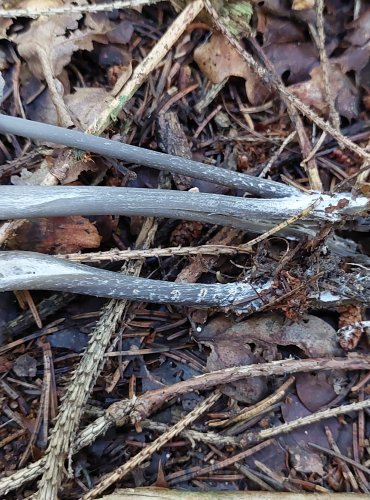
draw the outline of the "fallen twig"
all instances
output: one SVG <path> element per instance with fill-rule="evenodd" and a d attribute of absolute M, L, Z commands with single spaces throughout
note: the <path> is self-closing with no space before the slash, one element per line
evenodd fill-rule
<path fill-rule="evenodd" d="M 187 415 L 160 436 L 156 440 L 133 457 L 124 464 L 116 469 L 85 495 L 82 498 L 86 500 L 92 499 L 104 491 L 110 486 L 140 465 L 154 453 L 167 443 L 171 439 L 177 435 L 198 418 L 206 411 L 220 398 L 221 394 L 218 390 L 212 394 L 198 406 L 195 408 Z"/>
<path fill-rule="evenodd" d="M 156 410 L 173 397 L 190 392 L 209 389 L 218 385 L 237 381 L 250 376 L 265 376 L 284 375 L 296 372 L 315 372 L 331 370 L 370 370 L 370 356 L 354 356 L 348 358 L 293 360 L 284 360 L 263 364 L 245 366 L 229 368 L 206 374 L 156 390 L 145 393 L 135 400 L 125 400 L 112 404 L 106 411 L 104 415 L 100 417 L 93 423 L 80 432 L 76 439 L 74 452 L 78 451 L 83 447 L 90 444 L 113 425 L 122 426 L 129 422 L 148 418 L 152 412 Z M 0 479 L 0 495 L 4 495 L 21 486 L 26 482 L 36 479 L 43 471 L 45 463 L 45 458 L 42 459 L 15 473 L 8 477 Z"/>
<path fill-rule="evenodd" d="M 105 2 L 98 4 L 89 4 L 77 5 L 71 4 L 64 6 L 45 7 L 45 8 L 40 7 L 34 8 L 30 7 L 26 8 L 4 9 L 0 9 L 0 18 L 12 18 L 23 17 L 36 18 L 40 16 L 51 16 L 60 14 L 82 12 L 80 13 L 93 12 L 111 11 L 116 9 L 133 8 L 145 5 L 149 5 L 157 2 L 160 0 L 112 0 L 114 1 Z"/>
<path fill-rule="evenodd" d="M 294 95 L 277 79 L 267 70 L 256 61 L 246 51 L 238 40 L 233 36 L 225 25 L 221 20 L 217 11 L 210 0 L 203 0 L 206 8 L 212 17 L 218 29 L 224 34 L 227 39 L 238 52 L 259 78 L 286 98 L 305 116 L 323 130 L 330 134 L 341 146 L 346 147 L 357 154 L 365 160 L 370 161 L 370 153 L 353 142 L 336 129 L 329 123 L 320 117 L 310 108 Z"/>
<path fill-rule="evenodd" d="M 260 440 L 266 439 L 280 434 L 287 433 L 295 429 L 303 426 L 312 424 L 319 421 L 343 414 L 350 413 L 354 411 L 358 411 L 365 408 L 370 407 L 370 399 L 368 399 L 363 401 L 328 409 L 291 421 L 269 429 L 265 429 L 255 434 L 251 433 L 249 437 L 252 443 L 255 439 Z M 248 436 L 246 436 L 247 442 L 249 442 Z"/>

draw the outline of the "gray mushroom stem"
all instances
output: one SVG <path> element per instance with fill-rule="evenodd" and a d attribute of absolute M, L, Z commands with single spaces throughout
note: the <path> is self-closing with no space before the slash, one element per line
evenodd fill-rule
<path fill-rule="evenodd" d="M 299 194 L 298 190 L 292 187 L 272 181 L 258 178 L 245 174 L 224 169 L 219 167 L 211 166 L 184 158 L 154 151 L 95 136 L 90 134 L 38 122 L 10 116 L 0 115 L 0 133 L 17 135 L 35 140 L 51 142 L 57 144 L 67 146 L 136 164 L 143 165 L 157 169 L 185 175 L 195 178 L 238 189 L 243 189 L 254 195 L 263 197 L 274 198 L 293 196 Z"/>
<path fill-rule="evenodd" d="M 51 290 L 77 293 L 110 298 L 138 300 L 163 304 L 192 305 L 202 307 L 210 307 L 229 308 L 251 312 L 263 304 L 258 294 L 269 289 L 271 283 L 266 283 L 262 286 L 257 288 L 245 283 L 217 284 L 198 284 L 176 283 L 128 276 L 118 273 L 73 263 L 49 256 L 32 252 L 12 251 L 8 252 L 0 252 L 0 291 L 29 290 Z"/>
<path fill-rule="evenodd" d="M 332 196 L 315 194 L 276 199 L 252 199 L 221 195 L 189 192 L 146 189 L 87 186 L 55 186 L 51 187 L 39 186 L 0 186 L 0 220 L 77 215 L 134 215 L 164 217 L 175 219 L 192 220 L 218 225 L 230 226 L 257 233 L 263 233 L 292 216 L 296 215 L 316 201 L 316 205 L 308 215 L 281 234 L 295 234 L 299 231 L 304 233 L 316 231 L 321 223 L 326 222 L 335 224 L 362 213 L 368 205 L 369 200 L 362 196 L 353 201 L 348 193 Z M 338 203 L 342 208 L 337 208 Z"/>
<path fill-rule="evenodd" d="M 49 290 L 76 293 L 111 298 L 137 300 L 162 304 L 190 305 L 198 307 L 214 307 L 231 310 L 240 313 L 252 313 L 274 298 L 274 289 L 272 281 L 268 279 L 252 283 L 243 282 L 224 284 L 198 284 L 178 283 L 128 276 L 119 273 L 74 263 L 55 257 L 32 252 L 18 251 L 1 251 L 0 256 L 0 292 L 19 290 Z M 349 302 L 369 303 L 370 297 L 370 286 L 367 273 L 360 269 L 355 275 L 350 275 L 350 281 L 340 275 L 330 277 L 330 288 L 336 292 L 325 290 L 326 279 L 321 285 L 319 292 L 316 285 L 307 295 L 313 307 L 334 307 Z"/>

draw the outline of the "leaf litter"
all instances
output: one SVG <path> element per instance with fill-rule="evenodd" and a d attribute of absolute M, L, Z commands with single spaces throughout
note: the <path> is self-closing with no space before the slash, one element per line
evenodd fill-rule
<path fill-rule="evenodd" d="M 90 393 L 77 432 L 108 413 L 117 401 L 154 397 L 153 410 L 132 418 L 123 428 L 113 427 L 73 456 L 72 475 L 63 479 L 60 498 L 80 498 L 121 465 L 166 432 L 161 425 L 170 428 L 199 407 L 217 386 L 222 395 L 195 423 L 146 457 L 145 467 L 137 467 L 121 479 L 120 487 L 177 486 L 187 490 L 224 491 L 264 490 L 297 492 L 370 491 L 366 478 L 355 465 L 368 466 L 368 409 L 317 421 L 285 432 L 241 461 L 222 463 L 253 447 L 244 444 L 252 435 L 332 408 L 369 398 L 369 377 L 359 371 L 346 371 L 352 356 L 368 354 L 366 303 L 345 298 L 350 303 L 318 306 L 307 297 L 318 284 L 308 280 L 322 272 L 323 296 L 335 293 L 340 283 L 349 277 L 348 266 L 368 266 L 368 257 L 354 223 L 336 237 L 343 250 L 346 238 L 361 245 L 342 257 L 330 253 L 325 243 L 329 230 L 305 242 L 274 236 L 256 245 L 252 251 L 213 257 L 203 255 L 156 257 L 155 248 L 171 246 L 194 246 L 221 241 L 223 246 L 243 244 L 255 236 L 198 222 L 159 219 L 153 245 L 153 254 L 144 261 L 140 276 L 173 281 L 177 279 L 207 283 L 227 283 L 244 279 L 255 283 L 272 277 L 275 289 L 274 300 L 252 316 L 238 316 L 231 312 L 135 302 L 128 304 L 105 352 L 105 364 Z M 278 94 L 258 79 L 235 48 L 204 13 L 193 21 L 153 72 L 149 72 L 104 133 L 116 140 L 193 159 L 228 169 L 248 165 L 249 172 L 258 176 L 273 155 L 275 159 L 266 171 L 270 178 L 310 190 L 296 139 L 276 155 L 277 150 L 293 129 Z M 165 2 L 158 5 L 96 13 L 69 12 L 32 19 L 2 19 L 0 31 L 2 38 L 1 69 L 5 82 L 3 112 L 41 121 L 90 131 L 126 84 L 131 85 L 137 65 L 150 53 L 185 4 Z M 43 327 L 36 327 L 34 316 L 21 311 L 21 298 L 8 292 L 0 295 L 0 357 L 2 412 L 0 419 L 0 483 L 18 468 L 49 455 L 45 444 L 53 428 L 54 401 L 62 402 L 89 336 L 97 326 L 105 301 L 79 296 L 31 292 Z M 247 4 L 253 12 L 250 23 L 236 24 L 248 50 L 253 51 L 247 37 L 257 37 L 270 63 L 289 91 L 326 118 L 329 111 L 319 51 L 309 31 L 316 22 L 315 2 L 271 0 Z M 2 136 L 0 175 L 2 184 L 41 184 L 49 172 L 63 172 L 62 184 L 75 185 L 133 186 L 219 192 L 217 185 L 103 158 Z M 368 117 L 369 9 L 365 6 L 355 14 L 351 1 L 327 1 L 324 15 L 330 86 L 344 131 L 365 146 L 370 134 L 364 123 Z M 142 217 L 75 217 L 30 219 L 8 238 L 5 248 L 55 254 L 132 249 L 146 219 Z M 335 192 L 336 186 L 362 167 L 359 158 L 336 147 L 329 136 L 319 150 L 318 170 L 326 191 Z M 289 372 L 270 375 L 268 367 L 299 360 L 312 362 L 312 371 L 297 371 L 291 386 L 279 394 Z M 229 382 L 227 370 L 240 366 L 266 370 L 264 374 Z M 216 385 L 193 391 L 196 377 L 220 371 Z M 17 8 L 72 6 L 86 2 L 17 2 Z M 26 483 L 21 478 L 16 495 L 23 498 L 37 489 L 37 480 Z M 341 369 L 315 370 L 335 359 L 343 360 Z M 157 393 L 173 387 L 173 393 L 163 401 Z M 356 461 L 349 466 L 353 481 L 344 466 L 346 457 Z M 338 449 L 334 458 L 325 452 L 333 449 L 333 439 Z M 113 258 L 106 268 L 119 270 Z M 244 195 L 226 187 L 224 194 Z M 230 2 L 235 11 L 246 6 Z M 180 391 L 181 384 L 188 384 L 187 393 Z M 324 451 L 312 448 L 311 443 L 323 447 Z"/>

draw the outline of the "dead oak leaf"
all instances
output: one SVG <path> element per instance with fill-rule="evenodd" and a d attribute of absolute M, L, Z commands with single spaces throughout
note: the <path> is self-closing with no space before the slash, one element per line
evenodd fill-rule
<path fill-rule="evenodd" d="M 18 51 L 22 58 L 26 60 L 32 73 L 39 79 L 44 79 L 45 73 L 45 64 L 47 64 L 53 76 L 58 76 L 64 68 L 70 62 L 73 52 L 79 50 L 86 50 L 91 51 L 93 48 L 93 41 L 97 41 L 101 43 L 106 43 L 107 41 L 104 34 L 111 29 L 111 25 L 106 23 L 102 25 L 97 25 L 93 28 L 87 27 L 79 30 L 78 23 L 82 16 L 82 13 L 67 13 L 65 14 L 46 17 L 40 16 L 38 19 L 31 21 L 29 28 L 24 32 L 12 35 L 11 40 L 17 45 Z M 50 3 L 54 6 L 71 4 L 76 2 L 64 2 L 54 1 Z"/>
<path fill-rule="evenodd" d="M 244 78 L 246 81 L 246 90 L 249 101 L 253 105 L 258 105 L 266 101 L 270 95 L 270 91 L 266 86 L 250 69 L 244 60 L 230 43 L 226 39 L 222 34 L 214 33 L 209 42 L 197 48 L 194 52 L 194 59 L 205 76 L 214 84 L 222 82 L 226 78 L 232 76 Z"/>
<path fill-rule="evenodd" d="M 222 34 L 214 33 L 209 42 L 206 43 L 198 47 L 194 52 L 194 59 L 205 76 L 214 84 L 222 82 L 226 77 L 233 76 L 241 77 L 246 79 L 249 74 L 246 63 L 238 53 L 225 38 Z"/>
<path fill-rule="evenodd" d="M 35 76 L 40 79 L 44 79 L 44 69 L 39 58 L 45 57 L 54 76 L 58 76 L 66 65 L 70 62 L 71 56 L 75 47 L 74 40 L 65 38 L 67 30 L 72 32 L 78 28 L 78 21 L 81 17 L 81 13 L 70 13 L 65 14 L 47 17 L 40 16 L 38 19 L 31 21 L 29 28 L 24 32 L 12 35 L 11 39 L 17 46 L 19 54 L 27 61 L 30 69 Z M 53 2 L 52 6 L 60 6 L 60 1 Z"/>
<path fill-rule="evenodd" d="M 106 109 L 113 98 L 112 95 L 103 88 L 94 88 L 91 87 L 87 88 L 76 88 L 74 93 L 65 96 L 65 102 L 72 117 L 78 120 L 83 129 L 86 130 L 95 120 L 97 116 L 99 116 L 102 111 Z"/>
<path fill-rule="evenodd" d="M 342 71 L 339 66 L 335 64 L 331 64 L 329 78 L 332 95 L 335 96 L 335 102 L 337 110 L 341 116 L 343 116 L 350 120 L 358 117 L 359 107 L 359 100 L 358 93 L 352 82 Z M 307 105 L 313 107 L 322 114 L 326 114 L 328 110 L 327 102 L 325 98 L 324 87 L 324 81 L 321 67 L 316 67 L 310 72 L 311 79 L 307 81 L 290 86 L 289 90 Z"/>

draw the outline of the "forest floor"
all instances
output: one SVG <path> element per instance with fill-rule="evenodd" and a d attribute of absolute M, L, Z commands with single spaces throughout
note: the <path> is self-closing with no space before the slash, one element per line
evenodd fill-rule
<path fill-rule="evenodd" d="M 370 9 L 366 1 L 323 0 L 208 1 L 114 2 L 115 10 L 81 0 L 37 2 L 19 1 L 0 4 L 0 70 L 4 79 L 2 114 L 86 132 L 122 143 L 196 161 L 222 172 L 226 181 L 217 183 L 214 176 L 181 173 L 101 155 L 54 144 L 49 137 L 37 141 L 5 129 L 0 117 L 0 271 L 0 308 L 0 498 L 92 499 L 120 488 L 156 487 L 197 492 L 370 493 L 370 480 L 369 225 L 370 99 Z M 47 286 L 5 286 L 6 274 L 27 265 L 19 251 L 57 257 L 50 262 L 118 273 L 170 283 L 170 298 L 141 299 L 113 290 L 101 294 L 61 285 L 57 274 Z M 80 186 L 155 190 L 162 201 L 149 212 L 138 196 L 134 211 L 66 214 L 73 201 L 62 201 L 57 217 L 46 204 L 32 218 L 23 193 L 34 193 L 28 205 L 38 205 L 37 185 L 47 189 L 61 184 L 71 190 Z M 198 195 L 215 204 L 196 211 L 173 204 L 182 192 L 190 204 Z M 198 300 L 180 298 L 187 284 L 197 284 Z M 207 290 L 201 286 L 215 285 L 213 301 L 197 307 Z M 249 285 L 248 299 L 226 295 Z M 21 206 L 24 216 L 5 211 L 8 203 Z M 235 204 L 235 214 L 225 211 L 228 200 Z"/>

